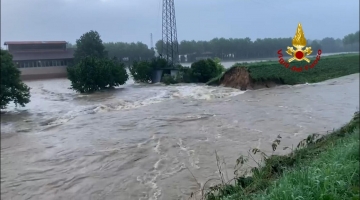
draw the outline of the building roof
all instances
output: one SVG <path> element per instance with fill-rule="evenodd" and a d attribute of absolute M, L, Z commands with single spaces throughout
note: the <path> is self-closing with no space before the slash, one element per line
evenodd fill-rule
<path fill-rule="evenodd" d="M 52 59 L 56 60 L 61 59 L 72 59 L 74 54 L 74 49 L 68 49 L 64 51 L 44 51 L 24 52 L 15 52 L 11 53 L 13 57 L 13 61 L 35 60 L 45 60 Z"/>
<path fill-rule="evenodd" d="M 4 42 L 4 45 L 22 44 L 65 44 L 68 42 L 64 41 L 6 41 L 8 42 Z"/>

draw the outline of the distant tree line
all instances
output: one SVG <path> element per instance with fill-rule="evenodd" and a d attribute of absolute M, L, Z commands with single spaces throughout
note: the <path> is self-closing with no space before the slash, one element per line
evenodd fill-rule
<path fill-rule="evenodd" d="M 253 41 L 249 38 L 232 38 L 228 39 L 222 38 L 215 38 L 209 41 L 188 41 L 184 40 L 179 43 L 179 52 L 181 62 L 193 62 L 200 58 L 213 58 L 217 57 L 223 60 L 233 60 L 277 57 L 276 51 L 280 49 L 286 49 L 287 46 L 291 46 L 292 38 L 288 38 L 266 38 Z M 135 43 L 115 42 L 103 43 L 104 47 L 108 54 L 109 58 L 115 59 L 127 63 L 132 63 L 133 61 L 150 60 L 155 56 L 155 49 L 158 53 L 162 53 L 162 42 L 160 39 L 156 44 L 154 49 L 149 47 L 145 44 L 140 42 Z M 321 40 L 307 40 L 307 46 L 311 46 L 313 50 L 321 49 L 325 53 L 347 52 L 352 51 L 359 51 L 359 30 L 355 33 L 349 34 L 342 39 L 336 39 L 331 37 L 327 37 Z M 69 44 L 68 46 L 73 48 L 77 46 Z"/>
<path fill-rule="evenodd" d="M 232 38 L 228 39 L 222 38 L 215 38 L 209 41 L 181 41 L 179 45 L 179 52 L 181 61 L 184 62 L 186 56 L 188 62 L 193 62 L 198 57 L 218 57 L 224 60 L 237 60 L 241 59 L 264 58 L 276 57 L 277 50 L 281 49 L 285 49 L 292 44 L 292 37 L 287 38 L 266 38 L 253 41 L 249 38 Z M 342 39 L 335 39 L 331 37 L 327 37 L 321 40 L 307 40 L 307 46 L 311 46 L 313 50 L 321 49 L 325 53 L 345 52 L 352 51 L 359 51 L 359 30 L 358 32 L 347 35 Z M 162 49 L 162 42 L 161 40 L 156 43 L 156 48 L 160 53 Z"/>
<path fill-rule="evenodd" d="M 115 42 L 111 42 L 107 43 L 104 43 L 105 48 L 108 53 L 108 57 L 125 62 L 129 62 L 145 60 L 149 60 L 155 57 L 155 50 L 153 49 L 147 48 L 149 47 L 145 44 L 140 42 L 135 43 Z"/>

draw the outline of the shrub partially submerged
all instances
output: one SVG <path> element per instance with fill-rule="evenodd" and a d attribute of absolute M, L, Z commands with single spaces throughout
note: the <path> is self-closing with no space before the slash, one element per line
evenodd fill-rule
<path fill-rule="evenodd" d="M 147 83 L 151 82 L 151 79 L 153 70 L 150 66 L 150 62 L 148 61 L 134 61 L 132 65 L 132 66 L 129 67 L 130 72 L 135 82 L 143 82 Z"/>
<path fill-rule="evenodd" d="M 150 61 L 144 60 L 146 61 L 134 61 L 132 65 L 129 69 L 131 74 L 133 78 L 136 82 L 150 83 L 152 80 L 152 74 L 155 69 L 160 69 L 171 68 L 171 66 L 165 59 L 157 57 L 158 58 L 155 58 Z"/>
<path fill-rule="evenodd" d="M 217 58 L 214 60 L 210 59 L 202 60 L 192 63 L 191 67 L 185 67 L 179 64 L 172 66 L 164 59 L 160 58 L 156 58 L 150 61 L 135 61 L 130 68 L 131 75 L 132 75 L 135 81 L 140 82 L 150 83 L 152 79 L 153 72 L 157 69 L 164 69 L 163 74 L 161 81 L 166 84 L 185 83 L 204 83 L 217 76 L 223 73 L 225 70 L 224 66 L 221 65 L 221 60 Z M 169 69 L 177 69 L 177 74 L 173 76 L 169 75 Z M 167 72 L 164 71 L 168 70 Z"/>
<path fill-rule="evenodd" d="M 178 83 L 178 82 L 175 77 L 174 77 L 169 74 L 164 74 L 162 78 L 162 82 L 167 85 L 171 84 L 175 84 Z"/>
<path fill-rule="evenodd" d="M 212 79 L 213 78 L 218 76 L 224 72 L 224 69 L 219 60 L 213 61 L 215 60 L 209 59 L 205 59 L 207 60 L 200 60 L 191 64 L 191 70 L 192 82 L 196 82 L 205 83 Z"/>
<path fill-rule="evenodd" d="M 123 63 L 119 63 L 115 61 L 107 59 L 100 59 L 92 57 L 86 57 L 77 64 L 73 66 L 67 68 L 68 73 L 68 77 L 71 82 L 71 88 L 78 92 L 83 93 L 88 93 L 93 92 L 104 89 L 122 85 L 128 80 L 128 75 L 126 71 Z"/>

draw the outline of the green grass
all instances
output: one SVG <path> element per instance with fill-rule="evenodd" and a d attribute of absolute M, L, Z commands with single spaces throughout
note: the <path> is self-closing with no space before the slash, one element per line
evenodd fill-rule
<path fill-rule="evenodd" d="M 293 170 L 286 171 L 281 178 L 277 181 L 266 191 L 261 194 L 255 196 L 256 199 L 277 200 L 291 200 L 295 199 L 318 200 L 323 200 L 354 199 L 352 198 L 358 199 L 359 195 L 359 128 L 346 137 L 334 142 L 333 147 L 327 151 L 322 153 L 315 161 L 305 163 Z"/>
<path fill-rule="evenodd" d="M 276 61 L 259 62 L 255 63 L 236 64 L 231 68 L 243 66 L 246 67 L 253 81 L 256 82 L 273 81 L 280 84 L 286 84 L 290 85 L 306 83 L 310 83 L 319 82 L 330 79 L 352 74 L 359 73 L 359 54 L 344 54 L 342 55 L 338 55 L 322 57 L 314 68 L 300 72 L 295 72 L 290 69 L 293 66 L 299 67 L 303 67 L 306 65 L 310 65 L 314 60 L 314 58 L 312 59 L 310 64 L 304 61 L 298 62 L 291 62 L 290 68 L 286 68 L 280 64 Z M 208 85 L 219 85 L 223 74 L 207 82 Z"/>
<path fill-rule="evenodd" d="M 290 155 L 265 157 L 263 165 L 252 169 L 252 177 L 239 176 L 234 184 L 221 184 L 210 189 L 203 198 L 209 200 L 268 199 L 283 200 L 294 200 L 298 199 L 315 200 L 359 199 L 359 122 L 359 112 L 356 112 L 352 120 L 347 124 L 341 128 L 323 137 L 316 139 L 317 134 L 313 134 L 300 143 L 300 147 L 306 143 L 306 147 L 295 149 Z M 275 140 L 274 143 L 279 145 L 280 141 Z M 242 159 L 237 159 L 242 163 Z"/>

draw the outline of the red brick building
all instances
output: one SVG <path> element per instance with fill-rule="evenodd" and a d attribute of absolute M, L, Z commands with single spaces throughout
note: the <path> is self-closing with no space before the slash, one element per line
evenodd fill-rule
<path fill-rule="evenodd" d="M 21 77 L 23 80 L 36 79 L 51 78 L 55 78 L 66 77 L 67 73 L 66 69 L 67 65 L 73 61 L 74 49 L 70 49 L 66 47 L 67 42 L 63 41 L 14 41 L 10 41 L 3 44 L 7 46 L 7 49 L 12 56 L 15 64 L 19 69 L 22 72 Z"/>

